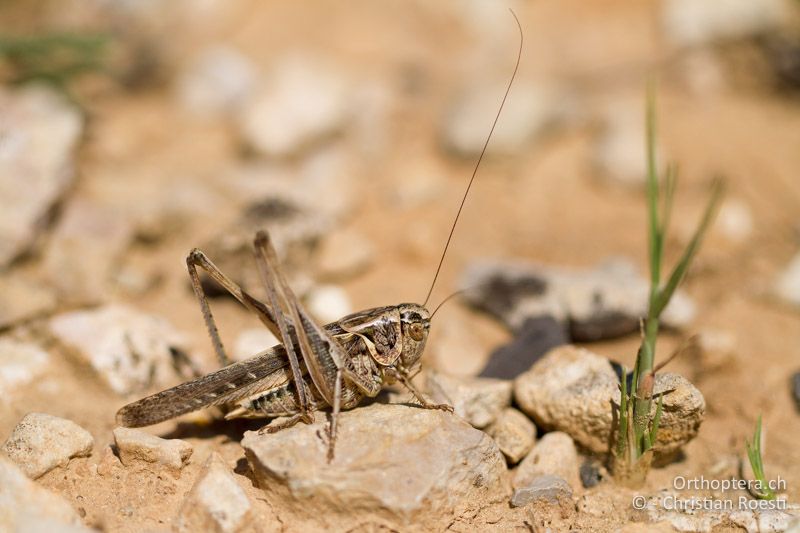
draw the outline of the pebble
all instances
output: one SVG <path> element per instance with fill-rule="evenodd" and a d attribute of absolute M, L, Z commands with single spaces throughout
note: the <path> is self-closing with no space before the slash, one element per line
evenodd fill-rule
<path fill-rule="evenodd" d="M 121 396 L 142 391 L 152 386 L 164 386 L 175 380 L 174 360 L 176 352 L 187 352 L 185 339 L 160 317 L 143 313 L 133 308 L 119 304 L 115 304 L 86 311 L 75 311 L 54 316 L 49 323 L 50 330 L 57 340 L 81 361 L 91 366 L 109 388 Z"/>
<path fill-rule="evenodd" d="M 499 121 L 487 149 L 488 155 L 508 155 L 517 153 L 561 119 L 561 110 L 554 91 L 541 83 L 518 81 L 505 104 L 503 120 Z M 447 149 L 460 156 L 471 157 L 481 152 L 506 88 L 507 81 L 488 81 L 481 79 L 465 81 L 465 89 L 452 100 L 453 104 L 444 116 L 441 128 L 442 143 Z"/>
<path fill-rule="evenodd" d="M 347 80 L 336 70 L 306 57 L 292 56 L 275 65 L 262 84 L 244 104 L 239 115 L 239 132 L 248 147 L 263 156 L 283 158 L 295 155 L 344 129 L 351 114 L 350 88 Z"/>
<path fill-rule="evenodd" d="M 353 308 L 347 293 L 343 288 L 333 285 L 321 285 L 312 289 L 306 298 L 308 311 L 321 322 L 324 324 L 333 322 L 353 312 Z"/>
<path fill-rule="evenodd" d="M 241 332 L 237 338 L 233 349 L 232 358 L 236 361 L 242 361 L 250 358 L 266 349 L 274 346 L 280 343 L 278 339 L 265 327 L 247 329 Z"/>
<path fill-rule="evenodd" d="M 74 154 L 83 132 L 83 120 L 80 112 L 55 91 L 42 85 L 29 85 L 17 90 L 0 89 L 0 116 L 4 117 L 0 125 L 0 204 L 3 208 L 0 212 L 0 268 L 6 267 L 15 259 L 31 249 L 40 231 L 45 228 L 50 210 L 72 183 L 74 176 Z"/>
<path fill-rule="evenodd" d="M 719 231 L 730 243 L 738 244 L 746 242 L 752 235 L 754 231 L 754 223 L 752 211 L 747 203 L 739 199 L 729 199 L 722 204 L 714 222 L 714 229 Z"/>
<path fill-rule="evenodd" d="M 173 470 L 179 470 L 186 465 L 193 452 L 193 446 L 185 441 L 177 439 L 163 439 L 140 430 L 121 427 L 116 427 L 113 433 L 120 460 L 124 466 L 129 466 L 139 463 L 146 463 L 163 465 Z"/>
<path fill-rule="evenodd" d="M 224 533 L 232 533 L 240 531 L 248 525 L 252 516 L 252 504 L 244 491 L 239 485 L 231 470 L 219 454 L 212 452 L 182 506 L 177 525 L 178 532 L 206 531 Z"/>
<path fill-rule="evenodd" d="M 496 420 L 506 407 L 510 407 L 512 392 L 512 382 L 490 378 L 464 377 L 451 376 L 436 372 L 431 372 L 427 375 L 426 384 L 426 390 L 432 402 L 443 403 L 453 406 L 455 414 L 461 417 L 474 427 L 479 429 L 484 428 Z"/>
<path fill-rule="evenodd" d="M 292 509 L 303 522 L 297 525 L 298 530 L 330 528 L 341 531 L 356 527 L 368 518 L 380 517 L 386 528 L 404 530 L 414 527 L 426 530 L 440 530 L 477 505 L 484 506 L 507 501 L 509 490 L 507 485 L 505 461 L 493 439 L 450 413 L 401 405 L 374 404 L 342 413 L 339 422 L 335 459 L 327 462 L 326 417 L 320 413 L 313 425 L 300 424 L 273 434 L 246 433 L 242 443 L 258 484 L 272 503 Z"/>
<path fill-rule="evenodd" d="M 800 410 L 800 370 L 792 376 L 792 394 L 798 410 Z"/>
<path fill-rule="evenodd" d="M 794 256 L 785 269 L 778 278 L 774 288 L 775 294 L 786 303 L 795 306 L 800 307 L 800 252 Z"/>
<path fill-rule="evenodd" d="M 547 504 L 551 504 L 568 506 L 572 505 L 572 489 L 569 484 L 561 477 L 554 475 L 542 475 L 533 480 L 530 484 L 523 487 L 515 489 L 511 499 L 511 507 L 521 507 L 529 504 L 533 502 L 542 501 Z"/>
<path fill-rule="evenodd" d="M 74 305 L 87 305 L 106 301 L 114 271 L 132 239 L 134 234 L 134 223 L 119 214 L 118 210 L 79 199 L 68 203 L 53 234 L 44 258 L 44 265 L 49 282 L 56 288 L 61 301 Z"/>
<path fill-rule="evenodd" d="M 520 488 L 528 486 L 539 477 L 549 475 L 557 476 L 564 479 L 571 486 L 580 486 L 578 456 L 574 441 L 568 434 L 559 431 L 555 431 L 546 434 L 537 442 L 533 449 L 523 460 L 514 472 L 512 483 L 515 488 Z"/>
<path fill-rule="evenodd" d="M 462 280 L 461 287 L 472 288 L 464 296 L 470 304 L 495 316 L 514 332 L 520 331 L 526 320 L 547 316 L 568 325 L 570 337 L 574 342 L 588 342 L 617 337 L 639 331 L 640 316 L 646 316 L 649 288 L 648 282 L 638 274 L 633 264 L 625 259 L 614 259 L 605 262 L 592 269 L 559 268 L 523 262 L 478 262 L 470 266 Z M 695 317 L 694 303 L 679 289 L 662 315 L 662 325 L 675 328 L 685 327 Z"/>
<path fill-rule="evenodd" d="M 17 341 L 3 336 L 0 340 L 0 398 L 7 400 L 10 396 L 11 391 L 30 383 L 48 368 L 50 361 L 49 354 L 38 346 L 34 344 Z"/>
<path fill-rule="evenodd" d="M 500 450 L 506 458 L 509 464 L 516 464 L 530 452 L 536 441 L 536 428 L 532 421 L 523 413 L 511 407 L 507 407 L 499 414 L 491 425 L 485 430 L 496 442 Z"/>
<path fill-rule="evenodd" d="M 319 252 L 316 257 L 317 269 L 317 276 L 320 280 L 336 282 L 352 278 L 366 271 L 374 261 L 375 249 L 371 242 L 359 232 L 351 229 L 335 230 L 322 241 Z"/>
<path fill-rule="evenodd" d="M 39 282 L 26 279 L 21 275 L 11 272 L 0 275 L 0 329 L 4 329 L 51 312 L 56 306 L 56 299 L 55 292 L 49 287 Z"/>
<path fill-rule="evenodd" d="M 515 334 L 511 342 L 494 351 L 485 366 L 480 372 L 479 376 L 503 379 L 513 379 L 527 370 L 539 359 L 553 348 L 569 343 L 568 333 L 565 326 L 550 316 L 542 316 L 537 318 L 529 318 L 525 320 L 519 330 Z"/>
<path fill-rule="evenodd" d="M 59 495 L 44 488 L 28 478 L 22 470 L 10 460 L 0 455 L 0 529 L 11 532 L 36 532 L 87 533 L 91 530 L 83 525 L 78 514 L 69 503 Z"/>
<path fill-rule="evenodd" d="M 618 378 L 608 360 L 587 350 L 571 346 L 564 346 L 553 350 L 514 381 L 514 397 L 522 411 L 532 417 L 538 427 L 547 430 L 553 429 L 567 433 L 581 446 L 595 453 L 607 453 L 613 421 L 612 404 L 618 405 L 619 397 Z M 655 382 L 655 392 L 672 391 L 664 396 L 662 417 L 654 448 L 656 455 L 668 455 L 676 451 L 696 436 L 705 414 L 705 401 L 699 390 L 681 376 L 669 373 L 658 373 Z"/>
<path fill-rule="evenodd" d="M 256 77 L 255 68 L 251 61 L 233 47 L 221 44 L 203 49 L 178 79 L 177 92 L 179 100 L 186 109 L 200 116 L 213 116 L 237 110 L 252 92 Z"/>
<path fill-rule="evenodd" d="M 749 0 L 667 0 L 662 4 L 661 19 L 663 29 L 667 39 L 677 46 L 689 46 L 706 45 L 727 40 L 751 37 L 771 32 L 782 24 L 787 14 L 786 3 L 781 0 L 760 0 L 756 2 Z"/>
<path fill-rule="evenodd" d="M 2 448 L 7 457 L 13 461 L 32 479 L 38 478 L 58 466 L 65 467 L 72 457 L 88 457 L 91 453 L 94 441 L 92 435 L 72 421 L 42 413 L 28 413 L 16 426 Z"/>

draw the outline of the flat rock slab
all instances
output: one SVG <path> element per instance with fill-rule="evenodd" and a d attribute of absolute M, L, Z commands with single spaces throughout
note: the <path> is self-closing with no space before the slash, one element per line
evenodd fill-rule
<path fill-rule="evenodd" d="M 91 434 L 73 422 L 65 419 L 42 413 L 29 413 L 18 423 L 1 450 L 30 477 L 34 479 L 39 477 L 58 466 L 66 466 L 70 459 L 74 457 L 90 456 L 93 445 L 93 438 Z"/>
<path fill-rule="evenodd" d="M 374 404 L 343 413 L 340 420 L 335 459 L 329 464 L 326 459 L 327 445 L 325 438 L 327 422 L 321 414 L 313 425 L 302 424 L 273 434 L 246 433 L 242 443 L 258 483 L 278 509 L 283 506 L 308 522 L 308 527 L 335 527 L 339 531 L 354 527 L 368 519 L 396 529 L 438 529 L 444 527 L 455 517 L 508 498 L 509 489 L 504 458 L 492 438 L 449 413 L 402 405 Z"/>

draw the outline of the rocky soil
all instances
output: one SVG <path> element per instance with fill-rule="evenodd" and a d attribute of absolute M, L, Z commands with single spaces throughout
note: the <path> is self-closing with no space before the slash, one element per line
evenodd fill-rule
<path fill-rule="evenodd" d="M 0 499 L 1 531 L 629 531 L 800 531 L 800 187 L 796 178 L 800 167 L 800 10 L 788 0 L 712 0 L 488 2 L 263 2 L 187 0 L 172 2 L 44 1 L 0 4 L 3 34 L 52 35 L 68 30 L 108 36 L 104 70 L 75 73 L 64 83 L 16 83 L 30 65 L 0 48 Z M 257 229 L 269 229 L 290 285 L 321 323 L 357 310 L 424 298 L 456 211 L 514 64 L 518 34 L 506 7 L 514 7 L 526 35 L 519 75 L 467 202 L 428 309 L 458 289 L 465 291 L 436 312 L 417 385 L 431 401 L 453 405 L 454 413 L 423 409 L 399 386 L 341 415 L 335 460 L 326 461 L 328 414 L 275 433 L 258 432 L 267 421 L 226 420 L 216 407 L 141 429 L 118 428 L 114 414 L 123 405 L 218 367 L 183 261 L 198 246 L 237 283 L 264 297 L 250 245 Z M 667 248 L 669 264 L 688 241 L 714 175 L 725 176 L 728 193 L 699 258 L 665 316 L 656 359 L 688 346 L 655 381 L 655 392 L 664 394 L 663 422 L 656 438 L 655 466 L 642 488 L 625 488 L 610 476 L 608 454 L 622 369 L 632 367 L 648 291 L 644 193 L 644 89 L 651 74 L 658 80 L 659 148 L 663 159 L 680 162 L 681 176 Z M 745 490 L 687 487 L 678 480 L 749 478 L 744 445 L 760 415 L 765 426 L 764 459 L 767 476 L 784 480 L 779 496 L 786 509 L 753 511 L 738 502 L 756 502 Z M 245 359 L 278 342 L 257 320 L 209 279 L 202 278 L 226 347 L 235 360 Z M 693 497 L 735 502 L 733 510 L 679 510 L 668 503 Z"/>

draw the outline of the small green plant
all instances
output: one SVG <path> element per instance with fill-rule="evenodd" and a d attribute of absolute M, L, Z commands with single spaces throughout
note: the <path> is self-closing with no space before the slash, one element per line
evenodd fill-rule
<path fill-rule="evenodd" d="M 614 468 L 615 477 L 634 485 L 644 482 L 652 459 L 652 448 L 655 442 L 662 412 L 663 394 L 654 395 L 655 374 L 668 360 L 659 366 L 655 367 L 655 353 L 660 317 L 686 273 L 712 221 L 722 196 L 722 182 L 715 179 L 711 196 L 701 220 L 690 242 L 664 284 L 661 275 L 667 229 L 669 224 L 677 182 L 677 171 L 674 165 L 668 166 L 662 180 L 659 180 L 655 149 L 655 99 L 652 88 L 648 91 L 646 147 L 647 153 L 647 194 L 650 289 L 647 315 L 642 324 L 642 341 L 638 352 L 631 379 L 629 384 L 626 369 L 622 377 Z M 654 399 L 657 404 L 653 412 Z"/>
<path fill-rule="evenodd" d="M 749 485 L 751 494 L 759 499 L 772 500 L 776 499 L 776 494 L 772 489 L 765 475 L 762 457 L 761 443 L 762 439 L 762 419 L 759 415 L 752 441 L 745 441 L 746 449 L 749 460 L 755 479 L 755 486 Z"/>
<path fill-rule="evenodd" d="M 48 83 L 67 93 L 69 81 L 89 72 L 108 72 L 106 60 L 109 38 L 100 34 L 45 33 L 28 36 L 18 36 L 0 35 L 0 75 L 4 82 L 16 84 L 38 81 Z"/>

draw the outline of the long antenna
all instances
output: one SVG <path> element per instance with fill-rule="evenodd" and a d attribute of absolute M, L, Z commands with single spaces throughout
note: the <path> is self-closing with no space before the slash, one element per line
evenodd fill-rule
<path fill-rule="evenodd" d="M 513 9 L 509 9 L 517 24 L 520 37 L 518 53 L 515 66 L 494 121 L 473 171 L 467 187 L 463 196 L 444 248 L 432 282 L 424 302 L 422 306 L 426 306 L 434 288 L 442 267 L 446 254 L 454 233 L 457 223 L 478 170 L 507 99 L 519 67 L 523 45 L 523 34 L 521 25 L 518 18 Z"/>

